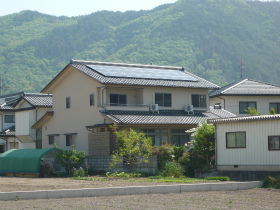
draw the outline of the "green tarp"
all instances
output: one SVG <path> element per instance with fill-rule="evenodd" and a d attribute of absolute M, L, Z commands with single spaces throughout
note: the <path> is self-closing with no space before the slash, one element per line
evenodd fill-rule
<path fill-rule="evenodd" d="M 0 155 L 0 173 L 7 173 L 11 172 L 18 173 L 39 173 L 40 169 L 41 162 L 41 158 L 47 153 L 52 151 L 56 148 L 50 148 L 46 149 L 12 149 Z"/>

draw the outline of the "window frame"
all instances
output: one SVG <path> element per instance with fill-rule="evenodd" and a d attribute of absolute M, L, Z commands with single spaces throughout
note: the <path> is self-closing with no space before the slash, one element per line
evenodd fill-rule
<path fill-rule="evenodd" d="M 191 96 L 192 100 L 192 104 L 194 108 L 207 108 L 207 99 L 206 94 L 192 94 Z M 198 96 L 198 106 L 195 105 L 194 102 L 193 98 L 194 96 Z M 205 106 L 201 106 L 201 101 L 202 103 L 201 97 L 205 97 Z"/>
<path fill-rule="evenodd" d="M 165 93 L 155 92 L 154 96 L 155 100 L 155 104 L 158 104 L 158 106 L 163 107 L 172 107 L 172 93 Z M 161 96 L 162 103 L 159 103 L 157 97 L 158 96 L 156 95 Z M 168 96 L 170 96 L 170 100 L 167 99 Z M 170 106 L 169 104 L 170 102 Z"/>
<path fill-rule="evenodd" d="M 15 115 L 4 115 L 4 123 L 15 123 Z M 6 117 L 12 117 L 12 121 L 10 122 L 6 122 L 10 120 L 6 120 Z"/>
<path fill-rule="evenodd" d="M 70 97 L 66 97 L 66 109 L 70 109 L 71 107 L 71 98 Z"/>
<path fill-rule="evenodd" d="M 280 149 L 280 136 L 273 135 L 275 136 L 268 136 L 268 151 L 279 151 Z M 270 142 L 269 142 L 271 137 L 278 137 L 278 149 L 271 149 L 270 146 Z"/>
<path fill-rule="evenodd" d="M 237 131 L 233 132 L 226 132 L 226 149 L 246 149 L 246 135 L 246 131 Z M 236 147 L 229 147 L 228 144 L 228 134 L 233 134 L 231 133 L 236 133 L 234 134 L 240 133 L 244 133 L 245 135 L 245 140 L 244 138 L 245 143 L 244 141 L 245 145 L 244 143 L 245 146 L 243 147 L 238 147 L 236 146 L 237 144 L 237 140 L 235 135 L 235 146 Z"/>
<path fill-rule="evenodd" d="M 272 108 L 274 107 L 271 107 L 272 104 L 276 104 L 277 108 L 276 111 L 274 108 L 275 112 L 275 113 L 280 114 L 280 102 L 270 102 L 269 105 L 269 113 L 271 109 Z"/>
<path fill-rule="evenodd" d="M 111 92 L 109 98 L 110 96 L 110 106 L 127 106 L 127 94 L 112 93 Z M 111 97 L 114 95 L 118 96 L 117 97 L 117 103 L 112 103 L 111 101 Z M 120 97 L 122 97 L 125 96 L 125 103 L 120 103 Z"/>
<path fill-rule="evenodd" d="M 247 112 L 245 110 L 241 111 L 241 103 L 245 103 L 248 105 L 246 105 L 247 109 L 246 107 L 247 110 L 249 107 L 251 108 L 255 108 L 257 111 L 257 102 L 255 101 L 239 101 L 239 114 L 247 114 Z M 255 107 L 252 107 L 248 106 L 249 103 L 254 103 L 255 105 Z"/>
<path fill-rule="evenodd" d="M 73 144 L 75 146 L 76 141 L 76 137 L 77 133 L 67 133 L 63 134 L 65 135 L 65 143 L 66 147 L 71 147 Z M 69 140 L 70 142 L 68 142 L 68 141 L 68 135 L 70 139 Z M 69 143 L 71 144 L 69 145 L 68 143 Z"/>
<path fill-rule="evenodd" d="M 94 106 L 95 105 L 94 101 L 94 97 L 95 98 L 93 93 L 91 94 L 90 95 L 90 106 Z"/>
<path fill-rule="evenodd" d="M 52 135 L 48 136 L 49 138 L 49 145 L 53 145 L 55 142 L 54 138 L 55 139 L 56 138 Z"/>

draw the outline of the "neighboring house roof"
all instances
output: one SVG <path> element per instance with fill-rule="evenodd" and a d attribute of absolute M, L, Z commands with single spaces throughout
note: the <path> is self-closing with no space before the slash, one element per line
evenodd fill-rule
<path fill-rule="evenodd" d="M 12 110 L 14 109 L 14 105 L 24 93 L 23 91 L 15 93 L 14 93 L 0 96 L 0 110 L 3 111 L 8 110 L 6 111 Z"/>
<path fill-rule="evenodd" d="M 126 64 L 120 63 L 99 62 L 91 61 L 85 61 L 71 60 L 69 64 L 41 91 L 46 92 L 49 87 L 56 82 L 59 82 L 59 77 L 63 75 L 68 68 L 67 67 L 71 66 L 75 69 L 96 80 L 100 83 L 106 85 L 127 85 L 150 86 L 178 87 L 198 88 L 215 89 L 220 87 L 214 84 L 195 75 L 185 71 L 183 67 L 160 66 L 152 65 Z M 154 74 L 133 74 L 130 72 L 137 72 L 137 70 L 142 72 L 157 71 L 164 71 L 169 72 L 173 69 L 174 73 L 177 73 L 182 75 L 181 79 L 179 76 L 172 79 L 169 77 L 162 78 L 158 77 Z M 124 69 L 124 71 L 129 72 L 128 75 L 120 74 L 121 69 Z M 172 71 L 169 75 L 173 75 Z"/>
<path fill-rule="evenodd" d="M 223 87 L 218 90 L 213 91 L 209 94 L 210 98 L 211 98 L 219 96 L 224 96 L 228 95 L 230 96 L 239 95 L 237 96 L 247 95 L 245 96 L 252 95 L 262 96 L 273 95 L 280 96 L 280 87 L 274 85 L 268 84 L 261 82 L 248 79 L 244 79 L 244 80 L 237 82 L 232 83 Z"/>
<path fill-rule="evenodd" d="M 130 111 L 108 110 L 101 110 L 100 113 L 108 118 L 114 122 L 120 124 L 159 124 L 190 125 L 195 125 L 201 123 L 203 119 L 223 118 L 228 117 L 232 117 L 237 116 L 223 109 L 215 109 L 212 107 L 210 107 L 210 110 L 205 112 L 198 111 L 194 111 L 193 115 L 187 113 L 182 110 L 161 110 L 157 113 L 153 113 L 149 111 Z"/>
<path fill-rule="evenodd" d="M 23 96 L 13 105 L 16 106 L 22 99 L 24 100 L 32 106 L 35 107 L 52 107 L 52 94 L 33 93 L 32 93 L 24 93 Z"/>
<path fill-rule="evenodd" d="M 0 132 L 0 137 L 8 137 L 15 136 L 15 126 L 15 125 L 8 128 L 2 132 Z"/>
<path fill-rule="evenodd" d="M 211 123 L 216 124 L 224 123 L 241 122 L 256 121 L 273 120 L 279 120 L 280 118 L 280 114 L 275 114 L 277 115 L 262 115 L 254 116 L 236 117 L 227 118 L 217 119 L 213 119 L 207 120 Z"/>

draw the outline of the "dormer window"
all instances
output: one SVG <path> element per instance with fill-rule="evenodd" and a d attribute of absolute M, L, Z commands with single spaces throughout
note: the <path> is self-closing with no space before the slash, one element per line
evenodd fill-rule
<path fill-rule="evenodd" d="M 172 105 L 172 98 L 171 93 L 155 93 L 155 104 L 158 104 L 158 106 L 165 107 L 171 107 Z"/>

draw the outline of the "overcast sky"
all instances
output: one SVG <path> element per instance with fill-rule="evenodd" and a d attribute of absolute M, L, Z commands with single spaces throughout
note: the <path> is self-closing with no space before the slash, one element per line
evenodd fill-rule
<path fill-rule="evenodd" d="M 0 16 L 9 15 L 7 14 L 17 13 L 23 10 L 28 10 L 37 11 L 41 13 L 46 14 L 58 16 L 66 16 L 70 17 L 75 16 L 91 14 L 91 13 L 102 10 L 119 11 L 123 12 L 129 10 L 147 10 L 152 9 L 157 6 L 167 3 L 173 3 L 178 0 L 0 0 Z"/>

